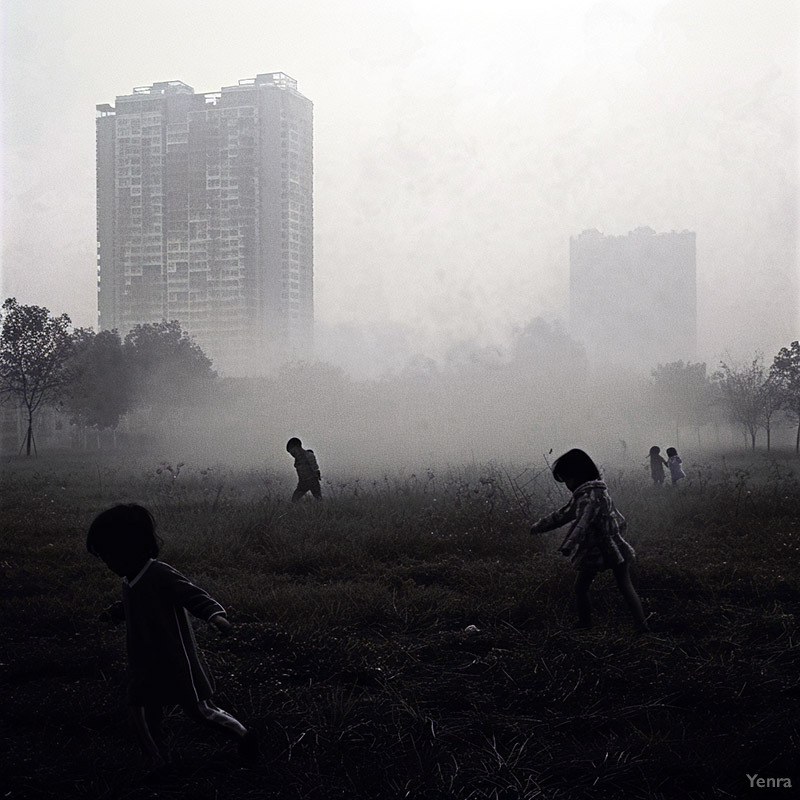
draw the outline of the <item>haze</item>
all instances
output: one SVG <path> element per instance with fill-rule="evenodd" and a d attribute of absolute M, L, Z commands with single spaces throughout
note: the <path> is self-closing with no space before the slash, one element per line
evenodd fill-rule
<path fill-rule="evenodd" d="M 76 325 L 96 326 L 94 106 L 156 81 L 181 79 L 203 93 L 268 70 L 286 71 L 315 105 L 315 282 L 317 356 L 363 377 L 399 368 L 415 353 L 438 359 L 461 342 L 504 347 L 513 331 L 538 316 L 567 324 L 568 238 L 590 227 L 615 235 L 646 225 L 658 231 L 697 231 L 700 358 L 714 366 L 724 352 L 745 358 L 757 348 L 770 355 L 798 336 L 798 3 L 793 0 L 615 0 L 611 2 L 373 2 L 203 2 L 6 0 L 3 7 L 3 295 L 69 313 Z"/>

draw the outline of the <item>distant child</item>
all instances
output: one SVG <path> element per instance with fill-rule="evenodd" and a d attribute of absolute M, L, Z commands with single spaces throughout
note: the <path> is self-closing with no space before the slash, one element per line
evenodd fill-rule
<path fill-rule="evenodd" d="M 298 477 L 298 484 L 291 498 L 293 503 L 297 502 L 309 491 L 317 500 L 321 500 L 321 474 L 313 449 L 303 449 L 301 439 L 294 437 L 287 442 L 286 451 L 294 457 L 294 464 Z"/>
<path fill-rule="evenodd" d="M 651 446 L 649 453 L 649 457 L 651 474 L 654 484 L 659 485 L 663 484 L 665 477 L 664 467 L 669 463 L 662 457 L 658 446 Z"/>
<path fill-rule="evenodd" d="M 579 628 L 591 628 L 591 606 L 588 589 L 599 572 L 610 568 L 613 572 L 620 591 L 633 616 L 637 632 L 644 632 L 648 630 L 641 602 L 630 580 L 629 564 L 635 557 L 633 549 L 623 537 L 627 522 L 614 505 L 596 465 L 583 450 L 572 449 L 557 459 L 552 468 L 554 480 L 564 483 L 574 495 L 565 506 L 534 523 L 530 530 L 532 534 L 550 531 L 572 521 L 570 528 L 559 549 L 562 554 L 569 557 L 578 573 L 574 588 L 576 595 Z"/>
<path fill-rule="evenodd" d="M 90 526 L 86 545 L 89 552 L 102 559 L 112 572 L 122 577 L 122 606 L 126 623 L 129 682 L 128 697 L 141 747 L 155 768 L 162 766 L 170 759 L 161 734 L 162 707 L 166 705 L 180 705 L 189 717 L 213 727 L 237 741 L 239 755 L 244 761 L 253 762 L 259 757 L 257 735 L 211 702 L 213 680 L 198 650 L 186 611 L 210 623 L 223 635 L 232 630 L 223 607 L 174 568 L 159 560 L 159 542 L 155 533 L 155 524 L 150 512 L 139 504 L 113 506 L 97 516 Z"/>
<path fill-rule="evenodd" d="M 668 464 L 673 485 L 682 479 L 686 477 L 686 475 L 682 468 L 682 460 L 678 454 L 676 448 L 672 447 L 666 449 L 666 451 L 668 458 L 667 464 Z"/>

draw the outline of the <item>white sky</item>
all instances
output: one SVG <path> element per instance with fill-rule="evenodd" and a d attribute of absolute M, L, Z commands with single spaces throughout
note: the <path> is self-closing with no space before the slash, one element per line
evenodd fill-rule
<path fill-rule="evenodd" d="M 535 315 L 566 318 L 569 237 L 589 227 L 620 235 L 645 224 L 659 231 L 690 229 L 697 232 L 701 356 L 713 362 L 726 351 L 745 355 L 760 347 L 769 355 L 800 335 L 798 312 L 798 0 L 576 0 L 530 1 L 351 0 L 274 2 L 269 0 L 2 0 L 3 127 L 3 230 L 2 295 L 68 312 L 77 326 L 96 324 L 94 107 L 139 86 L 176 78 L 205 93 L 269 70 L 288 72 L 315 106 L 315 283 L 317 320 L 327 328 L 345 323 L 375 331 L 406 327 L 413 347 L 434 354 L 462 337 L 496 343 Z M 654 320 L 669 336 L 669 320 L 653 308 Z"/>

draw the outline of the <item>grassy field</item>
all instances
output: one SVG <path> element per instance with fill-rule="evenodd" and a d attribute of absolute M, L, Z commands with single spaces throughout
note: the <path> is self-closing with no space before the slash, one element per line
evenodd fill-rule
<path fill-rule="evenodd" d="M 800 463 L 792 457 L 743 456 L 687 465 L 687 484 L 655 490 L 643 470 L 608 470 L 607 479 L 639 555 L 634 576 L 654 633 L 636 638 L 611 576 L 601 576 L 594 585 L 595 628 L 573 632 L 572 569 L 556 552 L 562 531 L 531 538 L 525 522 L 567 500 L 546 472 L 495 464 L 371 477 L 325 484 L 326 501 L 290 506 L 288 478 L 200 464 L 171 465 L 118 456 L 62 455 L 3 459 L 0 680 L 3 686 L 4 798 L 497 798 L 727 798 L 749 794 L 791 796 L 785 789 L 749 789 L 748 775 L 791 778 L 800 787 L 800 639 Z M 94 514 L 115 502 L 136 500 L 152 508 L 165 544 L 161 555 L 225 604 L 236 632 L 222 639 L 201 623 L 196 634 L 218 682 L 217 703 L 259 731 L 265 756 L 256 767 L 240 767 L 230 746 L 174 711 L 167 721 L 176 756 L 172 770 L 157 779 L 145 773 L 126 714 L 124 629 L 98 620 L 101 610 L 119 597 L 119 580 L 85 550 L 85 531 Z"/>

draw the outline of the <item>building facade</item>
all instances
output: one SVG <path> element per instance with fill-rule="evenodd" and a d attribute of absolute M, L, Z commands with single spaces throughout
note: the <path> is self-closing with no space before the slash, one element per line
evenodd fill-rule
<path fill-rule="evenodd" d="M 697 360 L 696 234 L 690 231 L 658 233 L 649 228 L 639 228 L 624 236 L 606 236 L 593 229 L 570 239 L 570 327 L 573 337 L 582 342 L 592 363 L 624 366 L 649 371 L 661 363 Z"/>
<path fill-rule="evenodd" d="M 199 94 L 181 81 L 159 82 L 116 98 L 115 106 L 97 105 L 97 209 L 99 329 L 117 329 L 123 335 L 137 324 L 177 319 L 225 375 L 261 374 L 279 362 L 309 356 L 313 346 L 313 105 L 297 89 L 297 82 L 283 73 L 266 73 L 213 93 Z"/>

